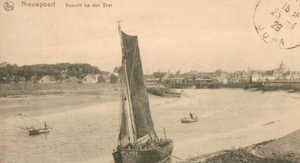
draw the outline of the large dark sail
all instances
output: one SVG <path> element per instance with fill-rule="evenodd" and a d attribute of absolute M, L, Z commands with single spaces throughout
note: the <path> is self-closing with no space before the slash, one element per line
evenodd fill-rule
<path fill-rule="evenodd" d="M 142 67 L 140 53 L 138 44 L 138 40 L 136 36 L 130 36 L 121 31 L 120 24 L 119 25 L 119 30 L 121 38 L 122 56 L 122 67 L 120 71 L 122 108 L 122 114 L 121 127 L 119 137 L 119 144 L 116 151 L 113 152 L 113 155 L 115 163 L 153 163 L 162 162 L 167 159 L 168 159 L 173 149 L 173 143 L 171 139 L 159 139 L 156 135 L 151 116 L 149 102 L 144 83 Z"/>
<path fill-rule="evenodd" d="M 128 82 L 130 93 L 132 109 L 134 121 L 136 132 L 136 139 L 140 138 L 152 132 L 154 133 L 154 128 L 149 105 L 148 97 L 146 93 L 146 89 L 144 84 L 143 73 L 138 42 L 137 36 L 130 36 L 121 31 L 122 40 L 123 44 L 123 57 L 122 61 L 126 63 L 126 67 Z"/>

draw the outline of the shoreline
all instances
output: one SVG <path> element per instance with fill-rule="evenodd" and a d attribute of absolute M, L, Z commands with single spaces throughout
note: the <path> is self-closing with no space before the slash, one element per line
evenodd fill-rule
<path fill-rule="evenodd" d="M 27 84 L 17 85 L 13 84 L 11 85 L 7 85 L 4 87 L 0 85 L 0 110 L 1 114 L 0 117 L 3 118 L 11 116 L 17 113 L 24 112 L 30 116 L 39 116 L 41 112 L 52 113 L 74 109 L 98 104 L 113 101 L 119 99 L 119 91 L 117 91 L 117 85 L 109 84 L 89 84 L 85 85 L 69 84 L 42 84 L 32 85 Z M 39 88 L 36 91 L 35 88 Z"/>
<path fill-rule="evenodd" d="M 61 87 L 63 92 L 59 94 L 30 95 L 10 95 L 5 98 L 0 98 L 0 103 L 3 104 L 0 109 L 1 113 L 0 117 L 5 116 L 12 115 L 18 112 L 25 112 L 32 116 L 41 116 L 42 114 L 63 112 L 82 107 L 104 103 L 113 101 L 117 101 L 119 98 L 119 93 L 117 85 L 105 84 L 101 85 L 101 84 L 89 84 L 87 85 L 65 85 L 65 87 Z M 235 159 L 246 159 L 259 161 L 263 163 L 263 161 L 270 162 L 274 162 L 277 158 L 263 159 L 254 154 L 249 152 L 249 150 L 256 145 L 261 144 L 262 143 L 257 144 L 248 146 L 235 149 L 222 150 L 218 152 L 210 153 L 197 156 L 189 159 L 190 162 L 197 162 L 201 161 L 208 162 L 218 162 L 215 160 L 226 159 L 230 156 Z M 277 119 L 272 120 L 261 124 L 261 126 L 273 126 L 274 123 L 277 124 Z M 51 86 L 40 86 L 43 88 L 52 88 L 59 85 L 53 85 Z M 51 90 L 41 89 L 37 91 L 47 91 L 51 92 Z M 157 96 L 153 96 L 152 99 L 158 98 Z M 16 101 L 16 103 L 12 104 L 11 101 Z M 269 150 L 268 150 L 264 150 L 267 154 Z M 278 119 L 282 121 L 282 117 Z M 269 130 L 273 130 L 277 128 L 273 128 Z M 232 89 L 225 88 L 224 90 L 228 89 L 228 90 Z M 224 163 L 229 161 L 224 160 Z M 244 90 L 249 92 L 251 90 Z M 288 161 L 283 163 L 289 163 Z M 198 153 L 193 153 L 196 155 Z M 291 114 L 287 115 L 290 116 Z"/>
<path fill-rule="evenodd" d="M 201 154 L 195 157 L 191 157 L 185 161 L 177 162 L 180 163 L 221 163 L 236 162 L 251 163 L 255 162 L 264 163 L 300 163 L 300 129 L 296 130 L 291 133 L 276 139 L 262 142 L 247 146 L 236 149 L 233 147 L 230 149 L 221 150 L 216 152 L 205 154 Z"/>
<path fill-rule="evenodd" d="M 119 90 L 119 84 L 101 83 L 98 84 L 94 83 L 87 84 L 69 83 L 59 83 L 51 84 L 29 83 L 10 83 L 8 84 L 0 84 L 0 98 L 13 98 L 24 97 L 30 95 L 35 96 L 46 95 L 50 95 L 73 94 L 78 94 L 99 95 L 104 93 L 110 93 L 110 90 Z M 247 91 L 261 91 L 262 93 L 269 92 L 274 92 L 283 91 L 289 93 L 293 93 L 300 94 L 300 89 L 294 88 L 290 89 L 282 88 L 271 89 L 265 88 L 266 89 L 261 88 L 251 87 L 247 88 L 241 87 L 235 87 L 223 86 L 219 88 L 197 88 L 200 89 L 206 89 L 210 90 L 219 89 L 241 89 Z M 187 88 L 182 90 L 192 90 Z M 170 88 L 173 89 L 181 89 L 179 88 Z M 161 89 L 166 89 L 164 88 L 158 88 Z"/>
<path fill-rule="evenodd" d="M 281 154 L 282 150 L 278 148 L 271 148 L 267 147 L 275 144 L 278 145 L 289 140 L 297 138 L 299 139 L 300 134 L 300 130 L 297 130 L 287 135 L 280 138 L 263 142 L 248 146 L 235 149 L 234 148 L 230 149 L 222 150 L 217 152 L 206 154 L 202 154 L 191 158 L 186 161 L 180 162 L 181 163 L 219 163 L 238 162 L 251 163 L 255 162 L 264 163 L 295 163 L 300 162 L 300 147 L 293 149 L 289 149 L 289 153 Z M 295 146 L 295 144 L 285 144 L 285 146 Z"/>

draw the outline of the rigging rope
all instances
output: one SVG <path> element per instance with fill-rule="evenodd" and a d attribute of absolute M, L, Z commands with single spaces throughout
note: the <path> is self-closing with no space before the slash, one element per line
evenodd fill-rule
<path fill-rule="evenodd" d="M 16 117 L 17 116 L 21 116 L 21 117 L 26 128 L 27 129 L 33 128 L 39 125 L 39 124 L 43 124 L 43 123 L 39 121 L 29 117 L 21 114 L 21 113 L 18 114 L 14 116 Z M 24 117 L 30 119 L 30 120 L 38 122 L 38 124 L 34 125 L 33 126 L 33 121 L 31 125 L 29 122 L 25 121 Z M 31 127 L 27 127 L 27 125 L 29 126 Z"/>
<path fill-rule="evenodd" d="M 29 117 L 21 114 L 18 115 L 23 116 L 30 119 L 40 123 L 43 124 L 43 122 L 41 122 L 32 118 Z"/>

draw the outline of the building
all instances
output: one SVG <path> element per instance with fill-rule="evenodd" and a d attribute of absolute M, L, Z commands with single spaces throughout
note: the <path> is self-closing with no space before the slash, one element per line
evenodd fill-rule
<path fill-rule="evenodd" d="M 300 72 L 294 71 L 287 71 L 287 72 L 283 74 L 283 80 L 294 80 L 297 81 L 295 80 L 300 80 Z"/>
<path fill-rule="evenodd" d="M 80 83 L 81 82 L 80 79 L 79 79 L 75 77 L 68 77 L 68 78 L 63 81 L 63 82 L 70 83 Z"/>
<path fill-rule="evenodd" d="M 39 83 L 57 83 L 57 81 L 54 77 L 50 76 L 45 76 L 41 78 L 38 82 Z"/>
<path fill-rule="evenodd" d="M 250 82 L 250 79 L 251 78 L 247 77 L 247 73 L 244 71 L 236 71 L 230 75 L 230 81 L 234 83 L 241 82 Z"/>
<path fill-rule="evenodd" d="M 100 75 L 95 75 L 89 74 L 87 75 L 83 78 L 82 83 L 98 83 L 98 76 Z"/>
<path fill-rule="evenodd" d="M 265 71 L 253 70 L 255 71 L 252 71 L 251 77 L 251 81 L 254 82 L 263 82 L 267 79 L 266 78 L 267 75 Z"/>
<path fill-rule="evenodd" d="M 149 78 L 145 80 L 145 83 L 160 83 L 160 78 Z"/>
<path fill-rule="evenodd" d="M 283 62 L 282 60 L 281 62 L 278 69 L 274 69 L 272 70 L 266 71 L 266 79 L 271 80 L 282 80 L 283 78 L 283 76 L 287 71 Z"/>

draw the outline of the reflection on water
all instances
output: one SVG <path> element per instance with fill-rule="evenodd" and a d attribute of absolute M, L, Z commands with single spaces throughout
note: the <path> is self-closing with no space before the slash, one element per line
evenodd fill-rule
<path fill-rule="evenodd" d="M 287 97 L 287 93 L 281 92 L 264 93 L 239 90 L 222 89 L 218 90 L 184 90 L 182 98 L 164 98 L 153 96 L 149 96 L 154 124 L 159 137 L 164 137 L 163 128 L 166 128 L 167 138 L 173 139 L 174 143 L 174 150 L 173 155 L 183 159 L 203 153 L 213 152 L 225 148 L 236 147 L 248 145 L 262 141 L 276 138 L 294 130 L 300 126 L 293 126 L 295 121 L 299 122 L 299 113 L 294 114 L 299 105 L 299 99 Z M 61 162 L 86 162 L 90 163 L 95 162 L 112 162 L 112 157 L 111 152 L 116 146 L 120 120 L 120 106 L 119 101 L 112 101 L 99 104 L 84 108 L 69 110 L 68 111 L 39 114 L 37 118 L 42 121 L 47 119 L 47 123 L 54 129 L 48 134 L 33 136 L 28 136 L 27 131 L 23 131 L 6 125 L 2 122 L 0 124 L 0 162 L 40 162 L 44 163 Z M 198 117 L 199 121 L 195 123 L 185 124 L 181 124 L 180 119 L 189 116 L 190 112 Z M 274 121 L 276 123 L 266 126 L 262 125 Z M 174 162 L 178 159 L 172 158 L 170 162 Z M 280 134 L 276 129 L 281 128 Z M 283 125 L 290 125 L 283 129 Z"/>

